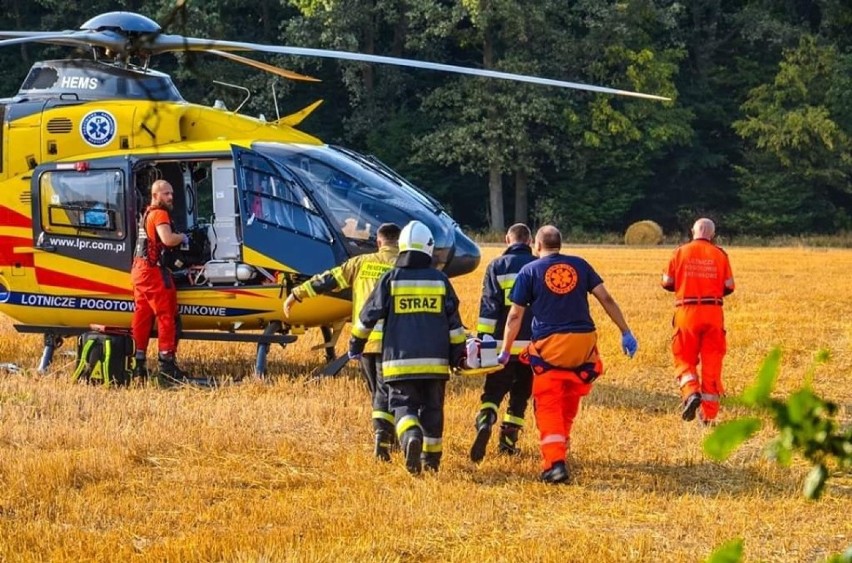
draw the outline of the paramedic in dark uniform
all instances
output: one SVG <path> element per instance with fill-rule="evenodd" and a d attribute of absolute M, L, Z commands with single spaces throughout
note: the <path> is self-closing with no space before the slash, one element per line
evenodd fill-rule
<path fill-rule="evenodd" d="M 363 307 L 358 320 L 353 323 L 349 352 L 350 358 L 360 358 L 372 329 L 381 320 L 383 325 L 381 372 L 390 389 L 390 406 L 396 419 L 396 432 L 403 450 L 407 470 L 414 475 L 420 473 L 424 465 L 427 470 L 437 471 L 442 457 L 445 389 L 451 367 L 460 366 L 464 358 L 465 336 L 458 311 L 459 301 L 446 275 L 432 266 L 433 237 L 427 226 L 414 220 L 403 228 L 399 240 L 400 255 L 395 268 L 383 276 Z"/>
<path fill-rule="evenodd" d="M 529 310 L 525 312 L 518 337 L 511 349 L 511 358 L 503 370 L 486 376 L 479 412 L 475 419 L 476 435 L 470 451 L 471 461 L 478 462 L 484 458 L 493 425 L 497 422 L 500 403 L 509 394 L 508 407 L 502 421 L 498 448 L 501 453 L 513 455 L 520 453 L 517 444 L 519 433 L 525 422 L 524 416 L 532 390 L 532 372 L 530 366 L 518 361 L 518 356 L 529 344 L 532 314 Z M 518 273 L 523 266 L 536 259 L 531 250 L 532 235 L 527 225 L 519 223 L 509 228 L 505 238 L 508 247 L 503 254 L 490 262 L 484 276 L 477 327 L 479 338 L 489 335 L 497 340 L 498 350 L 502 345 L 503 330 L 510 306 L 509 295 Z"/>

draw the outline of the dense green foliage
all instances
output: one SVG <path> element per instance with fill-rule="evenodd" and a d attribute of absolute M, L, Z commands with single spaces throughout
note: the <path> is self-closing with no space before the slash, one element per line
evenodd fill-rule
<path fill-rule="evenodd" d="M 392 67 L 261 55 L 262 60 L 322 77 L 323 84 L 276 83 L 282 114 L 294 111 L 321 97 L 327 101 L 302 127 L 324 139 L 374 154 L 442 200 L 461 223 L 479 229 L 501 229 L 510 221 L 554 222 L 568 231 L 623 231 L 633 220 L 654 219 L 670 232 L 684 231 L 699 212 L 716 219 L 724 233 L 763 235 L 829 233 L 852 230 L 852 152 L 852 5 L 846 0 L 689 0 L 606 0 L 296 0 L 148 0 L 112 1 L 6 0 L 0 18 L 0 30 L 72 30 L 94 15 L 111 10 L 133 10 L 158 20 L 169 33 L 264 43 L 333 48 L 518 72 L 671 96 L 674 101 L 665 103 Z M 232 108 L 240 103 L 240 94 L 212 83 L 215 78 L 249 87 L 255 95 L 242 111 L 274 117 L 276 109 L 271 97 L 274 77 L 207 55 L 167 56 L 156 61 L 157 68 L 172 73 L 187 100 L 208 104 L 219 98 Z M 74 56 L 68 49 L 20 45 L 0 49 L 0 67 L 5 78 L 0 95 L 13 96 L 34 59 Z"/>

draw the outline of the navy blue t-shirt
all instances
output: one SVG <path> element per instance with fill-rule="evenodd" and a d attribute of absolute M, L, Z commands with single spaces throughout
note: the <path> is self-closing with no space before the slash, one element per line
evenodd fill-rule
<path fill-rule="evenodd" d="M 510 299 L 513 303 L 530 308 L 533 314 L 532 329 L 532 340 L 539 340 L 552 334 L 569 332 L 582 333 L 594 331 L 595 326 L 589 311 L 588 294 L 603 281 L 590 264 L 580 257 L 557 254 L 552 254 L 529 263 L 520 270 L 510 295 Z"/>

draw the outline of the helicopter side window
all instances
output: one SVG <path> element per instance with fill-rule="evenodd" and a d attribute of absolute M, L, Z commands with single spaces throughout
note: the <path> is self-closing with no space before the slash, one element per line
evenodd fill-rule
<path fill-rule="evenodd" d="M 84 172 L 70 171 L 46 171 L 40 178 L 40 191 L 41 221 L 43 231 L 52 234 L 82 236 L 97 238 L 123 239 L 125 235 L 125 224 L 123 211 L 125 207 L 124 194 L 124 176 L 120 170 L 97 170 Z"/>
<path fill-rule="evenodd" d="M 310 199 L 297 182 L 290 178 L 286 178 L 273 169 L 265 160 L 253 158 L 246 156 L 242 168 L 243 204 L 247 214 L 249 223 L 256 221 L 260 223 L 291 230 L 316 238 L 331 238 L 326 227 Z"/>

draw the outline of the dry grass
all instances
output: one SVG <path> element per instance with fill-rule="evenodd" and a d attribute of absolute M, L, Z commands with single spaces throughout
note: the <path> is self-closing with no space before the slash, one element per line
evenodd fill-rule
<path fill-rule="evenodd" d="M 399 460 L 384 465 L 371 460 L 368 398 L 356 372 L 348 367 L 341 378 L 309 383 L 304 376 L 320 362 L 314 334 L 271 356 L 273 384 L 253 382 L 211 390 L 102 389 L 70 385 L 71 358 L 58 356 L 51 376 L 33 375 L 40 351 L 40 338 L 16 335 L 3 321 L 0 361 L 15 361 L 29 369 L 22 375 L 0 375 L 0 560 L 146 561 L 485 560 L 517 561 L 696 561 L 728 538 L 744 537 L 748 560 L 815 561 L 852 544 L 852 479 L 835 474 L 826 498 L 816 503 L 801 499 L 800 485 L 806 466 L 783 470 L 762 458 L 761 439 L 750 443 L 725 463 L 710 462 L 701 453 L 702 428 L 679 421 L 668 346 L 671 299 L 656 284 L 671 249 L 587 248 L 580 251 L 595 265 L 624 310 L 640 342 L 640 354 L 631 362 L 618 353 L 618 333 L 596 306 L 608 372 L 588 398 L 573 435 L 574 485 L 556 488 L 537 483 L 538 461 L 534 431 L 525 432 L 520 459 L 489 457 L 478 468 L 466 460 L 479 393 L 479 379 L 452 381 L 448 394 L 445 465 L 437 476 L 409 478 Z M 768 348 L 779 343 L 785 349 L 780 391 L 796 389 L 817 348 L 831 348 L 833 360 L 816 371 L 815 390 L 840 404 L 847 424 L 852 414 L 852 250 L 734 248 L 730 251 L 739 289 L 725 306 L 731 345 L 726 364 L 727 386 L 735 394 L 750 382 Z M 184 363 L 220 376 L 248 374 L 254 361 L 252 345 L 185 343 Z M 467 324 L 475 321 L 481 271 L 455 282 Z M 486 259 L 500 251 L 487 248 Z"/>

